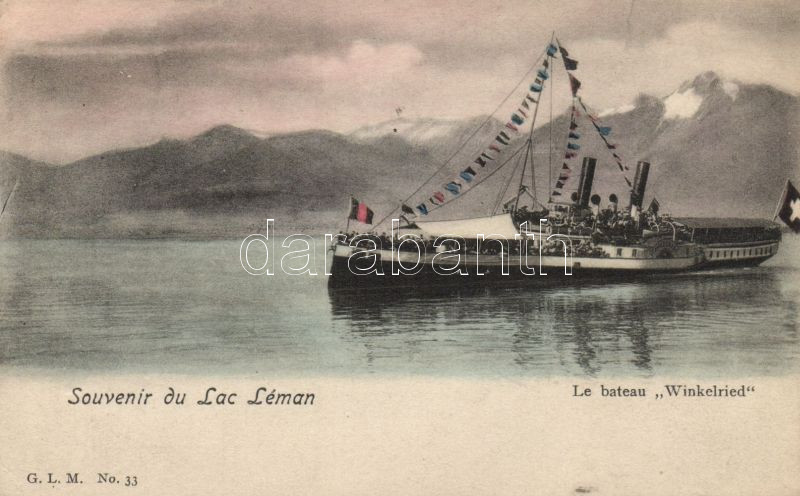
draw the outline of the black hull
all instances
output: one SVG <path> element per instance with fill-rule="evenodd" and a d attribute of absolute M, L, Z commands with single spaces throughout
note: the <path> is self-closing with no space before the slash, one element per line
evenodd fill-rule
<path fill-rule="evenodd" d="M 528 275 L 521 272 L 517 266 L 508 266 L 508 274 L 504 275 L 498 266 L 480 267 L 483 274 L 479 274 L 475 266 L 463 266 L 468 275 L 443 275 L 436 272 L 430 264 L 424 264 L 418 273 L 393 275 L 391 261 L 380 261 L 380 274 L 375 273 L 365 274 L 355 274 L 350 271 L 346 257 L 333 257 L 328 284 L 331 289 L 424 287 L 441 286 L 516 286 L 521 285 L 543 287 L 554 287 L 578 284 L 590 284 L 648 280 L 667 274 L 674 274 L 728 268 L 741 268 L 758 266 L 771 256 L 762 257 L 732 260 L 706 261 L 689 269 L 663 270 L 639 270 L 574 268 L 571 275 L 566 275 L 563 267 L 547 267 L 545 275 L 540 274 Z"/>

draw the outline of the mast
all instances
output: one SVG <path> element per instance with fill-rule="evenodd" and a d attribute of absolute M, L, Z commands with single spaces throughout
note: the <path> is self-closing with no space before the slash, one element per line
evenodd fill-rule
<path fill-rule="evenodd" d="M 524 180 L 525 172 L 527 168 L 527 159 L 530 155 L 530 170 L 532 181 L 534 200 L 536 202 L 535 178 L 535 149 L 532 139 L 539 108 L 544 92 L 542 91 L 536 105 L 530 126 L 526 149 L 525 160 L 520 178 L 516 200 L 514 206 L 513 212 L 517 212 Z M 553 73 L 552 66 L 553 56 L 546 51 L 547 68 L 550 69 L 551 78 Z M 553 30 L 548 47 L 553 46 L 554 36 Z M 551 121 L 552 119 L 552 84 L 550 90 L 551 112 Z M 545 80 L 541 84 L 544 87 Z M 551 130 L 551 140 L 552 138 L 552 128 Z"/>

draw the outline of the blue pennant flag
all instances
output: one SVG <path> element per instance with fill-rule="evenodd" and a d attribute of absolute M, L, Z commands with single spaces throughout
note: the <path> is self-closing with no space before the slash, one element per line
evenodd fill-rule
<path fill-rule="evenodd" d="M 469 167 L 460 173 L 460 177 L 466 181 L 467 182 L 471 182 L 477 173 L 470 167 Z"/>
<path fill-rule="evenodd" d="M 572 150 L 576 150 L 580 149 L 580 145 L 579 145 L 575 143 L 568 143 L 567 148 Z"/>
<path fill-rule="evenodd" d="M 460 189 L 461 187 L 458 183 L 454 182 L 451 182 L 446 185 L 445 186 L 446 191 L 447 190 L 454 195 L 458 195 L 460 193 Z"/>
<path fill-rule="evenodd" d="M 604 127 L 595 125 L 598 131 L 602 136 L 606 136 L 610 135 L 612 128 L 610 127 Z"/>
<path fill-rule="evenodd" d="M 533 92 L 537 93 L 542 91 L 542 86 L 537 84 L 534 84 L 530 86 L 530 90 Z"/>
<path fill-rule="evenodd" d="M 544 69 L 539 69 L 537 73 L 537 76 L 543 80 L 547 80 L 549 77 L 549 76 L 548 72 Z"/>
<path fill-rule="evenodd" d="M 569 134 L 569 138 L 574 139 L 579 139 L 581 135 L 575 132 L 570 132 Z"/>
<path fill-rule="evenodd" d="M 548 45 L 547 50 L 547 55 L 552 57 L 553 56 L 554 56 L 558 49 L 555 45 L 551 43 L 551 44 Z"/>
<path fill-rule="evenodd" d="M 420 204 L 416 207 L 419 212 L 423 215 L 427 215 L 428 214 L 428 210 L 426 205 L 423 203 L 421 204 Z"/>
<path fill-rule="evenodd" d="M 520 116 L 515 113 L 511 115 L 511 121 L 518 125 L 522 125 L 524 121 Z"/>

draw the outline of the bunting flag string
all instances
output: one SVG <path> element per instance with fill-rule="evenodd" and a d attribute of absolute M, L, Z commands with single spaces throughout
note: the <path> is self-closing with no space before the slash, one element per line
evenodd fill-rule
<path fill-rule="evenodd" d="M 573 102 L 570 114 L 570 124 L 567 139 L 565 158 L 568 160 L 575 157 L 576 153 L 570 150 L 575 150 L 580 149 L 580 145 L 568 140 L 574 140 L 576 141 L 580 139 L 580 134 L 574 131 L 578 127 L 576 121 L 577 111 L 574 100 Z M 560 174 L 551 193 L 551 196 L 561 196 L 560 190 L 564 188 L 565 185 L 570 178 L 571 170 L 567 163 L 563 162 Z"/>
<path fill-rule="evenodd" d="M 540 98 L 536 94 L 541 94 L 544 88 L 545 81 L 549 79 L 550 58 L 555 56 L 560 47 L 551 43 L 546 50 L 547 55 L 544 59 L 541 66 L 536 72 L 536 76 L 516 111 L 511 113 L 509 120 L 505 123 L 505 127 L 495 135 L 493 142 L 472 162 L 482 169 L 487 167 L 491 161 L 495 160 L 505 147 L 509 145 L 514 138 L 521 133 L 520 129 L 529 117 L 529 113 L 532 109 L 531 103 L 538 106 Z M 464 188 L 470 188 L 472 183 L 478 174 L 477 170 L 470 166 L 458 173 L 457 180 L 451 181 L 443 185 L 442 189 L 454 196 L 464 194 Z M 421 215 L 428 215 L 431 209 L 428 204 L 438 207 L 445 203 L 447 199 L 442 191 L 435 191 L 432 196 L 415 207 Z M 414 209 L 404 204 L 401 208 L 403 212 L 410 215 L 414 215 Z M 562 177 L 566 174 L 565 181 L 571 169 L 564 164 Z M 575 157 L 575 152 L 568 152 L 565 158 Z M 580 137 L 576 132 L 569 137 L 576 140 Z M 581 148 L 575 142 L 570 149 L 575 150 Z M 494 156 L 489 154 L 490 150 L 496 154 Z M 562 49 L 562 56 L 566 51 Z M 573 106 L 573 113 L 577 111 Z"/>
<path fill-rule="evenodd" d="M 608 136 L 612 133 L 612 128 L 608 126 L 602 126 L 599 122 L 599 116 L 591 112 L 579 96 L 577 99 L 587 116 L 591 121 L 599 136 L 605 145 L 607 149 L 612 151 L 611 154 L 617 164 L 619 169 L 623 174 L 625 180 L 629 187 L 631 187 L 631 182 L 624 173 L 630 169 L 625 165 L 623 164 L 621 156 L 615 152 L 617 145 L 609 141 Z"/>

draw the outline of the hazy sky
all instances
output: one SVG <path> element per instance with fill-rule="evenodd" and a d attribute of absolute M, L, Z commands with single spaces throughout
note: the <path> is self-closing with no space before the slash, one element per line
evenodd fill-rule
<path fill-rule="evenodd" d="M 395 117 L 394 108 L 405 107 L 404 117 L 458 118 L 491 112 L 534 62 L 553 32 L 579 61 L 584 99 L 599 109 L 624 105 L 641 92 L 664 96 L 684 81 L 707 69 L 744 82 L 766 82 L 797 95 L 800 73 L 796 63 L 800 41 L 800 2 L 726 1 L 483 0 L 367 1 L 273 1 L 13 0 L 0 3 L 0 82 L 0 147 L 59 164 L 111 148 L 141 145 L 165 137 L 186 137 L 223 122 L 268 133 L 321 127 L 342 132 Z"/>

